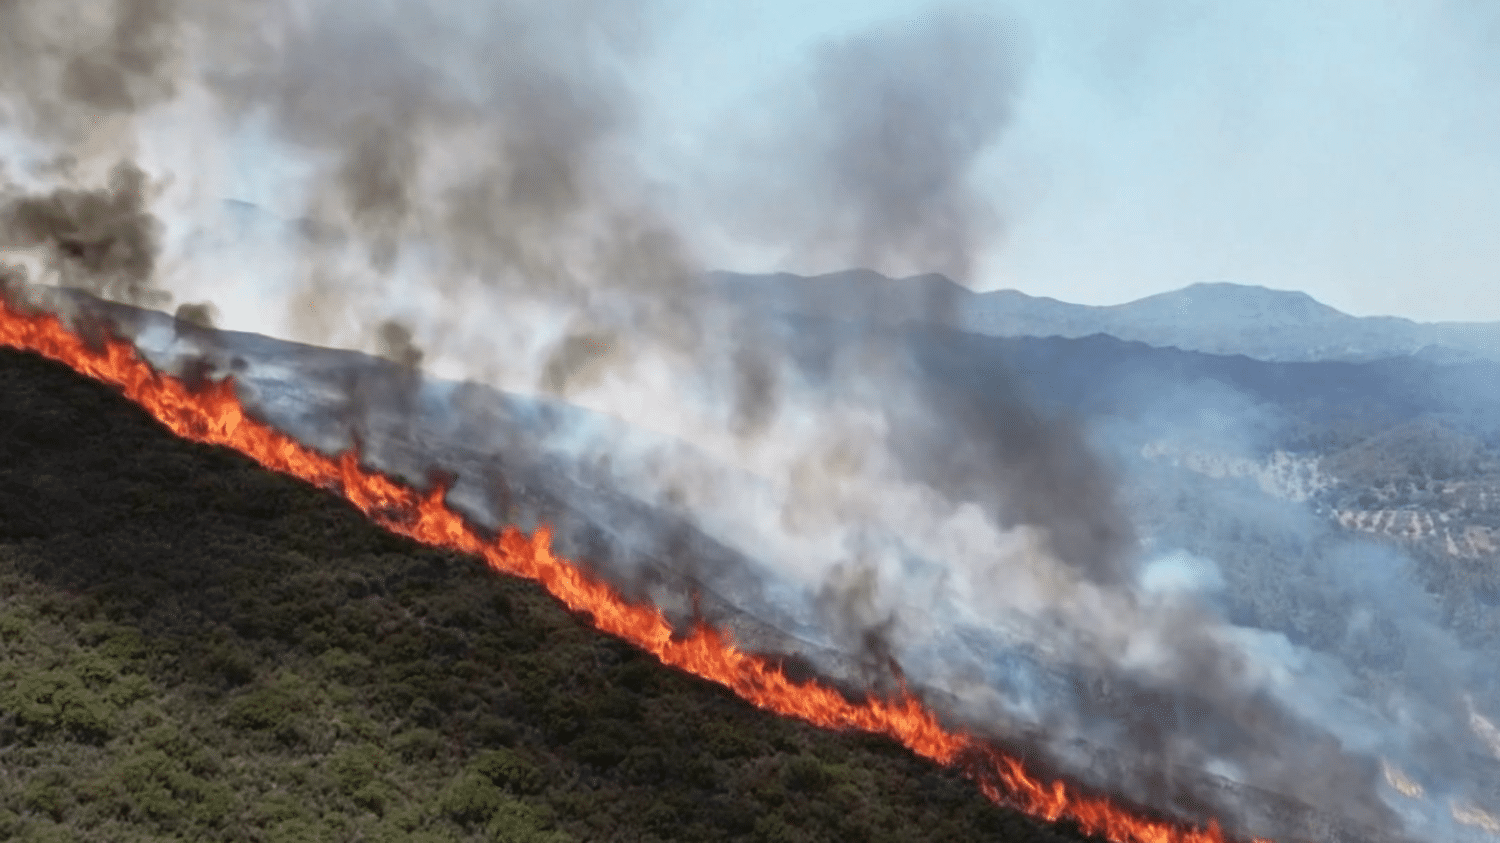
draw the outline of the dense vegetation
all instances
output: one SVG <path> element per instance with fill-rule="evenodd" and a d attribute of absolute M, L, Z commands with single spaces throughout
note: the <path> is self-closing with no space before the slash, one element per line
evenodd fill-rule
<path fill-rule="evenodd" d="M 496 576 L 475 561 L 384 534 L 332 495 L 260 470 L 240 455 L 179 440 L 107 389 L 36 357 L 0 350 L 0 838 L 30 840 L 697 840 L 816 841 L 1079 840 L 1079 834 L 995 807 L 962 779 L 878 738 L 822 731 L 756 711 L 716 686 L 670 670 L 590 628 L 533 585 Z"/>

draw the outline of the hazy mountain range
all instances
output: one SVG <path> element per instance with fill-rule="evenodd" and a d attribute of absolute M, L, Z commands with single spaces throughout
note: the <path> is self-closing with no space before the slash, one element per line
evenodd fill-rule
<path fill-rule="evenodd" d="M 864 268 L 816 276 L 711 272 L 705 276 L 710 287 L 745 305 L 850 322 L 919 323 L 987 336 L 1080 338 L 1101 334 L 1152 346 L 1221 355 L 1240 355 L 1274 362 L 1365 361 L 1414 355 L 1439 362 L 1480 359 L 1500 360 L 1500 323 L 1464 322 L 1422 323 L 1399 317 L 1355 317 L 1319 302 L 1305 293 L 1229 283 L 1201 283 L 1115 306 L 1079 305 L 1007 289 L 978 294 L 940 274 L 894 279 Z M 221 224 L 194 237 L 194 249 L 258 254 L 280 238 L 329 237 L 307 220 L 285 221 L 250 203 L 226 199 Z"/>
<path fill-rule="evenodd" d="M 850 270 L 811 278 L 789 274 L 753 275 L 719 272 L 710 274 L 710 283 L 740 301 L 800 313 L 863 321 L 935 323 L 973 333 L 995 336 L 1081 337 L 1102 334 L 1155 346 L 1284 362 L 1357 361 L 1416 354 L 1439 360 L 1482 358 L 1500 360 L 1500 323 L 1421 323 L 1398 317 L 1354 317 L 1319 302 L 1305 293 L 1226 283 L 1203 283 L 1114 306 L 1077 305 L 1007 289 L 977 294 L 945 277 L 933 274 L 893 280 L 870 270 Z"/>

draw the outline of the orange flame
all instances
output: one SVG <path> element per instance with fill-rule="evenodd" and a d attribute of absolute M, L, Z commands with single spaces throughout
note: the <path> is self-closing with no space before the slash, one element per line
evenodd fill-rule
<path fill-rule="evenodd" d="M 158 373 L 127 342 L 111 339 L 93 349 L 52 314 L 25 314 L 0 299 L 0 344 L 34 352 L 117 388 L 182 438 L 234 448 L 268 468 L 342 494 L 378 525 L 423 543 L 482 557 L 494 571 L 537 581 L 571 610 L 588 612 L 597 628 L 654 654 L 661 662 L 724 685 L 757 707 L 834 730 L 858 730 L 891 737 L 920 755 L 947 766 L 959 765 L 989 799 L 1050 821 L 1070 819 L 1085 831 L 1119 843 L 1225 843 L 1216 821 L 1201 830 L 1137 815 L 1105 799 L 1075 792 L 1062 782 L 1043 783 L 1028 773 L 1021 763 L 968 733 L 950 731 L 918 700 L 907 692 L 892 701 L 873 697 L 854 704 L 837 691 L 813 682 L 796 684 L 768 659 L 737 649 L 726 633 L 700 623 L 687 637 L 678 637 L 658 607 L 628 602 L 616 589 L 551 551 L 549 530 L 544 526 L 528 537 L 512 526 L 493 539 L 485 538 L 445 505 L 443 487 L 424 494 L 361 466 L 353 450 L 328 458 L 248 415 L 228 378 L 194 390 L 178 379 Z"/>

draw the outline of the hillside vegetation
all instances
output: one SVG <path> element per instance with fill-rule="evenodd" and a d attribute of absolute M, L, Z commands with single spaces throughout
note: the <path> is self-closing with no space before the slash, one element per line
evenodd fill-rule
<path fill-rule="evenodd" d="M 883 739 L 822 731 L 754 710 L 719 687 L 673 671 L 588 627 L 534 585 L 494 575 L 473 559 L 420 546 L 377 530 L 342 500 L 268 472 L 235 453 L 183 442 L 105 388 L 34 356 L 0 352 L 0 839 L 61 841 L 213 840 L 786 841 L 1056 841 L 1084 839 L 1067 827 L 1045 825 L 987 802 L 969 783 Z"/>

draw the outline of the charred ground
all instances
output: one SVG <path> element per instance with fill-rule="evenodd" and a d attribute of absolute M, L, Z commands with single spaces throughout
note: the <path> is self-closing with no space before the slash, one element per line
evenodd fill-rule
<path fill-rule="evenodd" d="M 532 584 L 496 576 L 477 561 L 387 535 L 336 497 L 262 470 L 238 454 L 179 440 L 110 390 L 35 356 L 0 350 L 0 754 L 0 835 L 17 839 L 129 841 L 160 838 L 222 840 L 1081 840 L 1083 836 L 994 806 L 962 779 L 883 739 L 822 731 L 757 711 L 716 686 L 671 670 L 593 630 Z"/>

